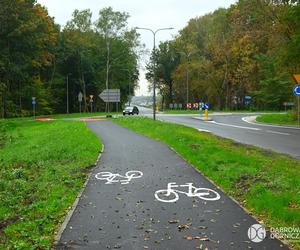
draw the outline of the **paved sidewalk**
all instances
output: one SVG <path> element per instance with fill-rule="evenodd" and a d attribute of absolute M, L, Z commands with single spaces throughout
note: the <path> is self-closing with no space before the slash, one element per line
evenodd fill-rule
<path fill-rule="evenodd" d="M 80 200 L 61 238 L 60 243 L 57 249 L 148 249 L 178 250 L 199 249 L 273 249 L 289 249 L 279 241 L 270 239 L 268 235 L 261 243 L 251 242 L 247 236 L 248 228 L 258 222 L 250 216 L 239 206 L 180 157 L 166 146 L 156 141 L 137 134 L 110 121 L 89 122 L 89 127 L 97 133 L 105 145 L 105 149 L 101 158 L 93 172 Z M 173 189 L 188 193 L 188 187 L 179 187 L 190 182 L 194 187 L 206 189 L 191 191 L 188 195 L 172 191 L 169 196 L 157 191 L 167 189 L 168 183 L 175 183 L 179 186 Z M 106 172 L 120 175 L 113 176 Z M 201 198 L 194 196 L 201 194 Z M 177 201 L 171 203 L 172 199 Z"/>

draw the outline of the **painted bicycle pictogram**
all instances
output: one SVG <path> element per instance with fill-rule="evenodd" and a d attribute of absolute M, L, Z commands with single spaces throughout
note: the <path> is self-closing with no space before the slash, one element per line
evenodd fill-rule
<path fill-rule="evenodd" d="M 109 172 L 100 172 L 95 175 L 95 178 L 101 180 L 106 180 L 106 184 L 118 183 L 119 182 L 122 184 L 128 184 L 132 179 L 137 178 L 141 178 L 143 175 L 144 174 L 140 171 L 134 170 L 130 171 L 127 171 L 124 176 L 117 173 L 116 174 Z"/>
<path fill-rule="evenodd" d="M 175 183 L 168 183 L 167 188 L 168 189 L 159 190 L 154 193 L 155 197 L 158 201 L 171 203 L 172 202 L 176 202 L 179 198 L 179 194 L 184 194 L 189 197 L 197 197 L 203 200 L 210 201 L 215 201 L 220 199 L 220 194 L 215 191 L 211 189 L 207 188 L 198 188 L 193 186 L 193 183 L 187 183 L 182 185 L 178 185 L 174 182 Z M 182 191 L 176 188 L 188 188 L 188 191 Z"/>

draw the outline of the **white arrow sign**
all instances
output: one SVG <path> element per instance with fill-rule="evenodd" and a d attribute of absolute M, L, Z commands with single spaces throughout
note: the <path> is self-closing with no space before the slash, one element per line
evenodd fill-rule
<path fill-rule="evenodd" d="M 99 96 L 104 102 L 120 102 L 120 89 L 107 89 L 103 91 Z"/>

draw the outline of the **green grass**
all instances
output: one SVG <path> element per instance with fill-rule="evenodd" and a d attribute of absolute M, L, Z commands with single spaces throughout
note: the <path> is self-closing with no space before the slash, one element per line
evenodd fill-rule
<path fill-rule="evenodd" d="M 256 119 L 259 122 L 272 124 L 283 125 L 296 125 L 300 126 L 300 123 L 299 125 L 298 121 L 295 121 L 291 113 L 288 113 L 284 114 L 266 114 L 258 116 Z"/>
<path fill-rule="evenodd" d="M 86 117 L 101 116 L 105 116 L 108 114 L 105 112 L 99 112 L 87 113 L 81 112 L 83 113 L 76 113 L 64 114 L 60 114 L 46 115 L 36 116 L 36 118 L 46 118 L 46 117 L 55 119 L 74 118 Z M 11 121 L 28 120 L 32 120 L 35 118 L 31 117 L 15 117 L 17 118 L 1 119 L 0 120 L 1 121 L 9 120 Z M 121 114 L 121 112 L 110 112 L 108 113 L 112 115 Z"/>
<path fill-rule="evenodd" d="M 0 249 L 50 249 L 54 236 L 68 209 L 72 204 L 82 187 L 89 169 L 95 162 L 101 147 L 99 140 L 86 126 L 84 122 L 60 121 L 38 122 L 16 122 L 1 120 L 0 125 L 0 176 Z"/>
<path fill-rule="evenodd" d="M 300 226 L 300 161 L 294 159 L 287 156 L 275 153 L 254 147 L 242 145 L 227 139 L 223 139 L 207 133 L 200 132 L 195 129 L 184 126 L 157 121 L 141 117 L 134 119 L 127 117 L 115 119 L 117 123 L 154 139 L 157 139 L 173 148 L 184 158 L 198 169 L 206 176 L 218 185 L 228 194 L 232 196 L 268 226 L 278 227 L 279 226 Z M 300 250 L 300 244 L 296 245 Z"/>

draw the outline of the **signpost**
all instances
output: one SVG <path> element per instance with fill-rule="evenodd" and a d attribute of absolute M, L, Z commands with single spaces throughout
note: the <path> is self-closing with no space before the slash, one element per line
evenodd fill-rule
<path fill-rule="evenodd" d="M 93 111 L 93 99 L 94 95 L 90 95 L 90 100 L 91 110 L 91 114 Z"/>
<path fill-rule="evenodd" d="M 299 101 L 300 97 L 300 74 L 294 74 L 293 76 L 295 80 L 297 83 L 297 84 L 293 89 L 294 94 L 297 96 L 298 104 L 298 122 L 300 125 L 300 99 Z"/>
<path fill-rule="evenodd" d="M 79 106 L 80 114 L 81 112 L 81 105 L 83 97 L 82 91 L 81 93 L 80 91 L 78 95 Z"/>
<path fill-rule="evenodd" d="M 32 97 L 33 113 L 34 119 L 35 117 L 35 111 L 36 101 L 36 97 Z"/>
<path fill-rule="evenodd" d="M 299 84 L 295 86 L 293 90 L 294 93 L 297 97 L 298 103 L 298 123 L 300 123 L 300 99 L 299 101 L 300 97 L 300 84 Z"/>
<path fill-rule="evenodd" d="M 207 103 L 204 104 L 205 114 L 205 120 L 208 121 L 208 114 L 209 104 Z"/>

